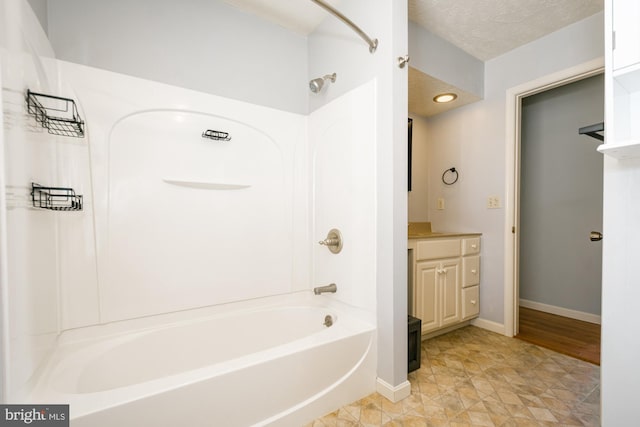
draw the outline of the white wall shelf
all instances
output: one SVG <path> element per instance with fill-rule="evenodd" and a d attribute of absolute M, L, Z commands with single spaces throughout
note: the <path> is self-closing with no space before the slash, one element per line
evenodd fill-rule
<path fill-rule="evenodd" d="M 600 145 L 597 150 L 602 153 L 618 159 L 625 159 L 640 158 L 640 140 L 627 140 L 614 143 L 608 143 Z"/>

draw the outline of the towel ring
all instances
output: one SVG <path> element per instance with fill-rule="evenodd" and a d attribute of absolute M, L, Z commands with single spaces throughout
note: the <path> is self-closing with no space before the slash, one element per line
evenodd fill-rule
<path fill-rule="evenodd" d="M 452 185 L 458 181 L 459 176 L 458 172 L 455 167 L 454 167 L 447 169 L 443 172 L 442 176 L 442 180 L 444 184 L 448 185 Z M 447 173 L 450 173 L 452 176 L 452 178 L 447 179 Z"/>

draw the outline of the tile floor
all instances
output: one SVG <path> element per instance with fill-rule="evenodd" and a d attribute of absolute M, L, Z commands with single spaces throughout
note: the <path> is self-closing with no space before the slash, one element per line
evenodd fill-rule
<path fill-rule="evenodd" d="M 510 338 L 475 327 L 470 326 L 423 342 L 421 368 L 408 375 L 413 388 L 409 397 L 395 404 L 375 393 L 312 422 L 305 427 L 380 426 L 391 427 L 430 426 L 599 426 L 600 394 L 600 367 L 516 339 Z"/>

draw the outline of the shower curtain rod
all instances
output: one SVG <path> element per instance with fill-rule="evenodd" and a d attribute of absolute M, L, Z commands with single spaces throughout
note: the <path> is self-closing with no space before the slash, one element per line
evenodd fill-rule
<path fill-rule="evenodd" d="M 372 39 L 359 27 L 352 21 L 323 0 L 310 0 L 312 1 L 332 14 L 342 21 L 350 27 L 364 40 L 369 44 L 369 52 L 374 53 L 378 45 L 378 39 Z"/>

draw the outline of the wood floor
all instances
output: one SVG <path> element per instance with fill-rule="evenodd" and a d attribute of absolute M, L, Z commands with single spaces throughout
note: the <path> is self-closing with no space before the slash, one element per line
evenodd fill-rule
<path fill-rule="evenodd" d="M 520 306 L 519 327 L 519 333 L 516 338 L 595 364 L 600 366 L 600 325 L 542 312 L 526 308 Z"/>

